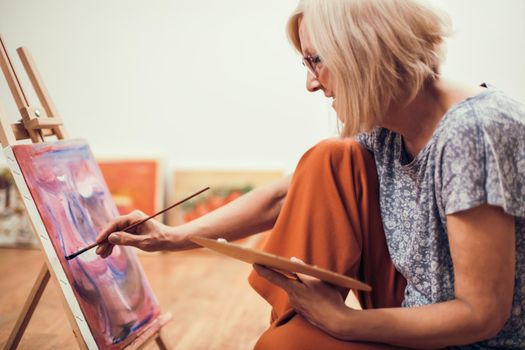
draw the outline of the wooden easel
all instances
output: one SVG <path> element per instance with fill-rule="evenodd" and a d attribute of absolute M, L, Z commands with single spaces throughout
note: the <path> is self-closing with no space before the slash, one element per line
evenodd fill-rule
<path fill-rule="evenodd" d="M 43 108 L 34 107 L 30 105 L 10 59 L 2 36 L 0 34 L 0 65 L 14 99 L 21 114 L 22 119 L 12 125 L 0 110 L 0 141 L 3 147 L 14 145 L 19 141 L 29 139 L 34 143 L 44 142 L 46 137 L 52 136 L 60 140 L 67 138 L 67 133 L 51 99 L 40 77 L 30 53 L 26 48 L 20 47 L 17 51 L 26 72 Z M 40 299 L 51 277 L 59 284 L 58 279 L 46 254 L 46 260 L 43 265 L 6 344 L 4 349 L 16 349 L 22 337 Z M 160 316 L 124 347 L 128 349 L 140 349 L 154 338 L 159 348 L 163 350 L 167 348 L 161 334 L 162 327 L 171 319 L 171 315 L 167 313 Z M 81 349 L 88 349 L 74 316 L 70 309 L 65 296 L 60 293 L 68 318 L 78 343 Z M 32 222 L 34 233 L 38 236 L 34 225 Z"/>

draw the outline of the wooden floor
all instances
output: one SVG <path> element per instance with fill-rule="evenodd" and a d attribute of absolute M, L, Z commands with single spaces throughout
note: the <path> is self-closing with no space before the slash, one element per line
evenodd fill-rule
<path fill-rule="evenodd" d="M 251 349 L 255 341 L 268 325 L 270 309 L 263 299 L 251 289 L 247 282 L 247 277 L 251 269 L 250 265 L 207 251 L 200 250 L 189 252 L 141 255 L 140 259 L 152 287 L 163 310 L 171 312 L 174 319 L 165 327 L 163 335 L 171 349 Z M 44 260 L 41 252 L 36 250 L 10 249 L 0 249 L 0 348 L 4 345 Z M 73 349 L 77 346 L 66 316 L 55 285 L 52 280 L 48 285 L 22 339 L 19 349 Z M 153 341 L 146 349 L 157 349 Z"/>

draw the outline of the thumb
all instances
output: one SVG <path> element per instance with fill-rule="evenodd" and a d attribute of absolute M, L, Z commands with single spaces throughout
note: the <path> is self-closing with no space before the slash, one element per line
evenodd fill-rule
<path fill-rule="evenodd" d="M 294 256 L 293 256 L 289 259 L 293 262 L 298 263 L 304 264 L 306 263 L 302 260 Z"/>
<path fill-rule="evenodd" d="M 315 278 L 304 274 L 303 273 L 295 272 L 295 274 L 298 280 L 304 284 L 308 284 L 307 285 L 310 283 L 319 280 Z M 294 256 L 293 256 L 289 259 L 293 262 L 301 264 L 306 265 L 306 264 L 303 260 L 298 258 Z"/>
<path fill-rule="evenodd" d="M 141 239 L 138 236 L 130 234 L 126 232 L 117 232 L 109 235 L 108 240 L 111 244 L 120 245 L 126 245 L 133 246 L 137 247 Z"/>

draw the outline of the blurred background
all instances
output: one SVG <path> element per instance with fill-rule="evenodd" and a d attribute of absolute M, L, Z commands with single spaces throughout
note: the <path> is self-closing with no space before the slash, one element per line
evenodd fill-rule
<path fill-rule="evenodd" d="M 70 1 L 66 0 L 0 0 L 0 29 L 14 58 L 16 47 L 27 46 L 31 51 L 43 78 L 71 136 L 87 139 L 96 155 L 102 157 L 128 157 L 155 156 L 164 159 L 168 173 L 173 168 L 279 169 L 291 173 L 303 152 L 319 140 L 337 134 L 335 114 L 321 92 L 310 94 L 305 89 L 306 72 L 298 56 L 287 42 L 284 29 L 287 18 L 296 5 L 296 1 L 271 0 L 259 1 L 235 0 L 212 1 L 151 0 L 147 1 L 113 0 Z M 446 77 L 469 83 L 490 82 L 521 101 L 525 101 L 525 3 L 521 0 L 434 0 L 436 4 L 450 14 L 455 25 L 455 34 L 448 42 L 448 55 L 443 70 Z M 14 120 L 20 118 L 4 80 L 0 79 L 0 109 Z M 15 66 L 20 73 L 23 69 L 16 58 Z M 29 87 L 25 74 L 20 74 L 25 85 Z"/>

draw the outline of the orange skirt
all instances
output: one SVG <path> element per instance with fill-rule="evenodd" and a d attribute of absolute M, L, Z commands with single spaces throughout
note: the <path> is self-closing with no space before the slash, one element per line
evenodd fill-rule
<path fill-rule="evenodd" d="M 285 257 L 297 257 L 304 261 L 360 280 L 372 286 L 372 293 L 360 292 L 357 296 L 363 309 L 397 307 L 402 303 L 406 281 L 393 266 L 386 244 L 379 207 L 379 189 L 376 169 L 373 156 L 352 139 L 341 140 L 332 139 L 321 142 L 303 155 L 295 171 L 287 196 L 275 225 L 265 242 L 262 250 Z M 293 310 L 284 291 L 260 277 L 253 270 L 248 280 L 253 288 L 272 305 L 271 325 L 260 338 L 254 349 L 259 350 L 272 349 L 327 349 L 396 349 L 396 347 L 377 343 L 359 342 L 345 342 L 332 337 L 312 325 Z M 349 290 L 340 289 L 345 298 Z"/>

